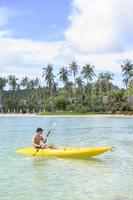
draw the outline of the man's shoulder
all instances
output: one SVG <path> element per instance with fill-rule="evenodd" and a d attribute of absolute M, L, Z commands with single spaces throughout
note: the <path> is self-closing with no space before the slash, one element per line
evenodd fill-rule
<path fill-rule="evenodd" d="M 38 135 L 34 134 L 33 137 L 34 138 Z"/>

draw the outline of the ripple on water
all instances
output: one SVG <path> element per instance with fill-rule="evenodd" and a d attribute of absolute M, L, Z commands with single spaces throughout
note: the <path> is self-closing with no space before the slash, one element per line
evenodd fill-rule
<path fill-rule="evenodd" d="M 58 118 L 52 117 L 47 118 L 39 117 L 18 117 L 7 117 L 1 118 L 0 129 L 1 130 L 0 135 L 1 138 L 0 143 L 0 200 L 42 200 L 42 196 L 46 200 L 52 199 L 65 200 L 86 200 L 90 199 L 97 200 L 133 200 L 133 195 L 132 191 L 133 185 L 133 160 L 132 156 L 133 148 L 132 144 L 133 138 L 133 118 L 89 117 L 59 117 Z M 118 148 L 113 152 L 108 152 L 98 157 L 89 159 L 64 159 L 52 158 L 48 159 L 42 158 L 30 157 L 14 154 L 15 149 L 31 145 L 31 139 L 37 125 L 38 126 L 50 127 L 53 122 L 57 123 L 56 128 L 49 139 L 49 141 L 58 145 L 67 146 L 99 146 L 114 145 Z"/>

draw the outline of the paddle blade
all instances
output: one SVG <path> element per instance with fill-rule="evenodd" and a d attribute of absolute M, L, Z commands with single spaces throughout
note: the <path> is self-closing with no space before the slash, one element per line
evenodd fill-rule
<path fill-rule="evenodd" d="M 53 125 L 53 130 L 55 128 L 56 124 L 55 122 Z"/>

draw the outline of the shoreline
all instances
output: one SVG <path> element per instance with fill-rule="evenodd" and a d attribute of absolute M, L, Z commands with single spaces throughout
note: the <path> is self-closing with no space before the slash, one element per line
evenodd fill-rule
<path fill-rule="evenodd" d="M 26 114 L 14 113 L 0 113 L 0 117 L 50 117 L 48 118 L 53 117 L 58 117 L 56 118 L 61 117 L 115 117 L 113 118 L 118 117 L 133 117 L 133 115 L 131 114 L 69 114 L 71 115 L 67 114 L 47 114 L 43 115 L 30 113 Z"/>
<path fill-rule="evenodd" d="M 39 115 L 33 114 L 25 114 L 17 113 L 19 114 L 15 113 L 0 113 L 0 117 L 25 117 L 23 116 L 28 117 L 36 117 Z"/>

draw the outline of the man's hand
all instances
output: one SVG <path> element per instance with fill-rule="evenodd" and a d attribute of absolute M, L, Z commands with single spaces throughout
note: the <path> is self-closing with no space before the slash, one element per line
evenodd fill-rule
<path fill-rule="evenodd" d="M 40 148 L 42 146 L 40 145 L 35 144 L 35 147 Z"/>
<path fill-rule="evenodd" d="M 46 143 L 47 141 L 47 134 L 43 139 L 43 143 Z"/>

